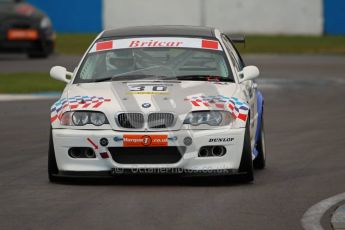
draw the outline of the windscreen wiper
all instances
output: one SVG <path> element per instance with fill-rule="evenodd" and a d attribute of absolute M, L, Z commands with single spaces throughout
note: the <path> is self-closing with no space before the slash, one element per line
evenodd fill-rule
<path fill-rule="evenodd" d="M 141 74 L 140 75 L 136 74 L 134 75 L 124 75 L 118 76 L 116 75 L 111 78 L 113 82 L 114 81 L 131 80 L 135 80 L 148 79 L 156 77 L 155 75 Z"/>
<path fill-rule="evenodd" d="M 234 80 L 230 78 L 221 77 L 219 76 L 199 75 L 188 75 L 173 77 L 162 76 L 150 75 L 125 75 L 121 76 L 115 76 L 98 79 L 96 79 L 92 82 L 101 82 L 113 80 L 112 81 L 133 80 L 148 79 L 152 78 L 152 80 L 172 80 L 170 79 L 179 80 L 184 80 L 205 81 L 217 81 L 230 82 L 234 82 Z"/>
<path fill-rule="evenodd" d="M 130 75 L 116 76 L 116 75 L 114 76 L 104 78 L 96 79 L 92 82 L 101 82 L 113 80 L 111 81 L 129 80 L 135 80 L 149 78 L 155 75 Z"/>
<path fill-rule="evenodd" d="M 181 80 L 186 80 L 203 81 L 215 81 L 230 82 L 234 82 L 234 80 L 232 78 L 228 77 L 227 78 L 219 76 L 201 75 L 185 75 L 183 76 L 177 76 L 176 79 Z"/>
<path fill-rule="evenodd" d="M 108 77 L 106 78 L 96 79 L 92 82 L 101 82 L 108 81 L 112 80 L 112 77 Z"/>

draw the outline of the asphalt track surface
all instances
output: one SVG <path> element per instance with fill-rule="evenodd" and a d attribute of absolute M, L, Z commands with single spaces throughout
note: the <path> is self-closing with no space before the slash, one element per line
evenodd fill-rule
<path fill-rule="evenodd" d="M 329 56 L 245 56 L 248 63 L 258 65 L 262 71 L 260 85 L 265 97 L 265 117 L 268 164 L 265 170 L 255 172 L 255 180 L 254 184 L 229 183 L 223 178 L 183 179 L 172 177 L 154 177 L 124 178 L 104 181 L 90 180 L 81 182 L 75 181 L 62 184 L 52 184 L 47 181 L 47 158 L 49 123 L 49 110 L 52 100 L 0 102 L 0 229 L 199 229 L 270 229 L 289 230 L 302 229 L 300 220 L 304 212 L 312 205 L 326 198 L 345 191 L 345 133 L 345 57 Z M 11 70 L 11 65 L 23 71 L 33 71 L 33 63 L 20 57 L 11 61 L 0 59 L 0 71 Z M 71 65 L 73 59 L 77 63 L 77 57 L 56 56 L 42 62 L 46 65 L 53 65 L 56 60 Z M 38 68 L 48 68 L 36 63 Z"/>

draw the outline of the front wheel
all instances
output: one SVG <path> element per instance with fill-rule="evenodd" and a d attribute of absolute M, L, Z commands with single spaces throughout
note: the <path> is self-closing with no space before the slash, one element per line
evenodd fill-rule
<path fill-rule="evenodd" d="M 58 182 L 60 178 L 55 175 L 58 174 L 59 170 L 58 169 L 56 160 L 55 156 L 55 152 L 53 143 L 52 134 L 52 129 L 50 129 L 49 150 L 48 148 L 48 177 L 50 182 Z"/>
<path fill-rule="evenodd" d="M 264 169 L 266 165 L 266 153 L 265 140 L 264 123 L 264 119 L 262 114 L 261 123 L 261 128 L 259 137 L 258 142 L 256 147 L 258 152 L 258 154 L 253 163 L 255 169 Z"/>
<path fill-rule="evenodd" d="M 242 155 L 239 170 L 240 175 L 239 176 L 242 182 L 250 182 L 254 180 L 253 163 L 252 157 L 252 153 L 250 139 L 250 121 L 249 117 L 247 120 L 245 133 L 244 140 Z"/>

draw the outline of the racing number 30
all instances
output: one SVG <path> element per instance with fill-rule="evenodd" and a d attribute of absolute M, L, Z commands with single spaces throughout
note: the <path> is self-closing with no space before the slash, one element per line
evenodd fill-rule
<path fill-rule="evenodd" d="M 165 86 L 159 85 L 155 85 L 157 86 L 131 86 L 129 87 L 130 91 L 143 91 L 150 92 L 148 91 L 157 92 L 162 92 L 167 91 L 167 87 Z"/>

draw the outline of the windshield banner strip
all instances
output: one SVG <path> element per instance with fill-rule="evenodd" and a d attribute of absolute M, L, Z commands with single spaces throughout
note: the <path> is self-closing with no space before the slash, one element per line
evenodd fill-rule
<path fill-rule="evenodd" d="M 100 42 L 96 43 L 96 50 L 99 51 L 104 50 L 108 50 L 113 48 L 113 41 L 107 41 L 105 42 Z"/>
<path fill-rule="evenodd" d="M 146 38 L 137 38 L 121 39 L 108 41 L 98 42 L 94 45 L 90 51 L 90 53 L 107 50 L 119 49 L 134 48 L 146 48 L 150 47 L 155 48 L 166 47 L 196 48 L 203 49 L 222 50 L 222 48 L 218 41 L 214 40 L 201 39 L 197 38 L 192 38 L 170 37 L 148 37 Z"/>

